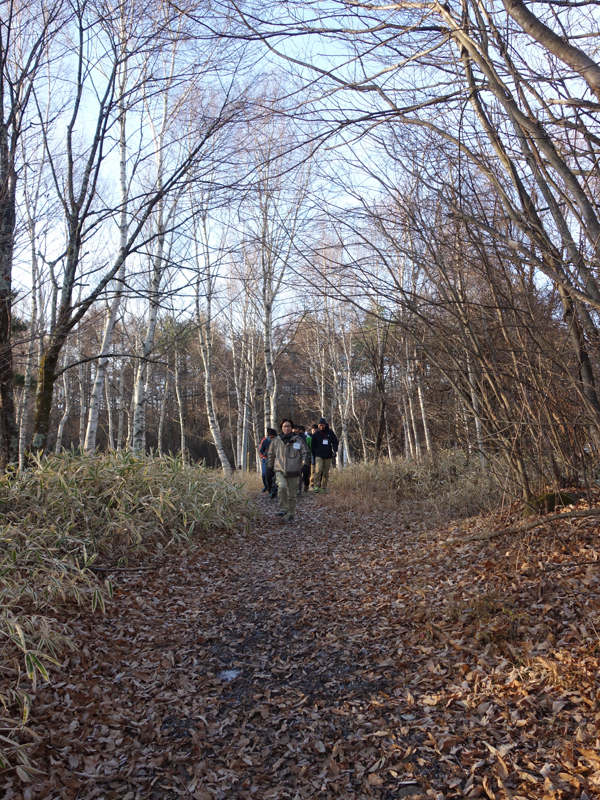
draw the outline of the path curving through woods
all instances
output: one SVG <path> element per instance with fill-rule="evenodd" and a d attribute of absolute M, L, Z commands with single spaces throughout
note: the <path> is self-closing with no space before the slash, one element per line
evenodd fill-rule
<path fill-rule="evenodd" d="M 6 798 L 118 798 L 124 800 L 155 798 L 366 798 L 495 796 L 542 797 L 561 764 L 536 774 L 531 765 L 542 769 L 552 745 L 557 755 L 571 734 L 564 726 L 540 728 L 538 715 L 522 704 L 506 648 L 479 641 L 457 615 L 459 598 L 499 590 L 505 574 L 493 574 L 502 557 L 495 544 L 462 552 L 460 565 L 456 548 L 443 546 L 449 531 L 427 532 L 425 521 L 406 527 L 399 513 L 366 518 L 338 507 L 335 495 L 302 497 L 295 526 L 279 521 L 273 501 L 260 497 L 261 515 L 249 532 L 214 542 L 192 557 L 179 556 L 151 571 L 126 573 L 105 616 L 82 613 L 69 623 L 82 649 L 64 661 L 56 685 L 38 690 L 31 726 L 43 736 L 34 756 L 46 773 L 23 794 L 16 782 L 7 784 Z M 510 763 L 517 753 L 527 752 L 529 784 Z M 574 796 L 566 779 L 555 778 L 553 798 Z"/>

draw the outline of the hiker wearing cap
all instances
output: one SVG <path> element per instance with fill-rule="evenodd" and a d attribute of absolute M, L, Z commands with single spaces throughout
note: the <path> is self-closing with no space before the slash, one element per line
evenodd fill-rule
<path fill-rule="evenodd" d="M 322 492 L 326 491 L 332 461 L 336 458 L 339 445 L 337 437 L 329 427 L 326 419 L 322 417 L 318 421 L 318 430 L 312 434 L 311 445 L 312 455 L 315 461 L 314 488 L 314 492 Z"/>
<path fill-rule="evenodd" d="M 296 506 L 298 485 L 301 474 L 302 465 L 310 465 L 310 454 L 305 440 L 293 433 L 293 422 L 287 418 L 281 421 L 281 433 L 274 439 L 269 448 L 267 455 L 268 468 L 274 470 L 278 489 L 279 505 L 280 510 L 278 514 L 286 517 L 287 522 L 294 522 Z"/>

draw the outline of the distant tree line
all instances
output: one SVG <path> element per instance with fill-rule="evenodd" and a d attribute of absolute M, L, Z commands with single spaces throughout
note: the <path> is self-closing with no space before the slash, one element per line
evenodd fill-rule
<path fill-rule="evenodd" d="M 600 264 L 599 154 L 600 66 L 594 60 L 598 26 L 587 3 L 425 4 L 194 2 L 175 5 L 131 0 L 115 5 L 38 0 L 9 6 L 0 27 L 0 463 L 25 466 L 29 453 L 63 447 L 177 451 L 227 470 L 254 468 L 259 440 L 284 412 L 307 424 L 326 415 L 341 439 L 341 466 L 359 460 L 418 458 L 442 448 L 462 447 L 528 497 L 540 485 L 596 480 L 599 439 Z"/>

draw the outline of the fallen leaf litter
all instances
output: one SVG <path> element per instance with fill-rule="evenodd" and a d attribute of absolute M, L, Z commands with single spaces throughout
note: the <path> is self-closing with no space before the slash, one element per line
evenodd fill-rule
<path fill-rule="evenodd" d="M 28 788 L 6 773 L 3 796 L 8 800 L 52 798 L 196 798 L 419 798 L 600 798 L 598 643 L 600 572 L 598 525 L 595 520 L 569 521 L 519 537 L 480 543 L 466 540 L 499 524 L 485 517 L 438 527 L 412 513 L 409 532 L 397 513 L 367 519 L 337 507 L 333 496 L 303 498 L 295 527 L 280 522 L 270 501 L 260 499 L 262 513 L 250 532 L 220 540 L 192 557 L 181 555 L 151 571 L 119 573 L 118 589 L 104 616 L 65 607 L 64 614 L 81 649 L 53 672 L 53 685 L 38 686 L 30 725 L 41 737 L 32 754 L 44 774 Z"/>

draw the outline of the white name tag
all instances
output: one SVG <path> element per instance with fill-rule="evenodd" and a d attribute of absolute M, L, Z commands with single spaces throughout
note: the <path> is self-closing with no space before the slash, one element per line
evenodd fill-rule
<path fill-rule="evenodd" d="M 294 442 L 293 445 L 293 449 L 298 450 L 302 449 L 301 448 L 301 444 L 298 442 Z"/>
<path fill-rule="evenodd" d="M 325 438 L 322 440 L 322 444 L 324 445 L 328 445 L 328 440 L 329 439 Z"/>

